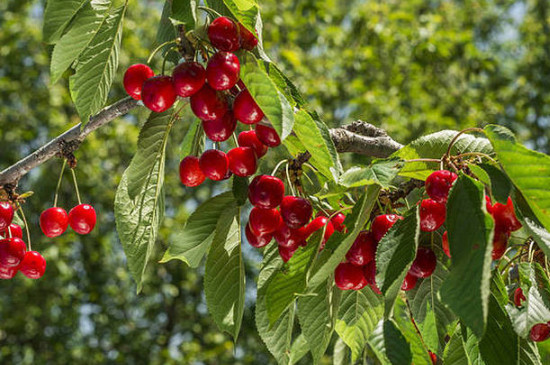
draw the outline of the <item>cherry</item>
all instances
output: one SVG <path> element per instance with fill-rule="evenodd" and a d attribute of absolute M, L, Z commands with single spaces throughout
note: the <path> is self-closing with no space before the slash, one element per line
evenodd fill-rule
<path fill-rule="evenodd" d="M 434 353 L 430 351 L 428 351 L 428 353 L 430 357 L 432 364 L 435 365 L 437 364 L 437 355 Z"/>
<path fill-rule="evenodd" d="M 172 79 L 175 92 L 182 97 L 190 97 L 200 90 L 204 84 L 206 79 L 206 73 L 204 68 L 199 62 L 183 62 L 174 68 L 172 75 Z"/>
<path fill-rule="evenodd" d="M 445 231 L 442 237 L 442 248 L 445 254 L 450 258 L 451 256 L 449 246 L 448 233 L 449 232 Z"/>
<path fill-rule="evenodd" d="M 411 275 L 421 278 L 426 278 L 432 275 L 436 267 L 437 261 L 436 257 L 433 251 L 428 248 L 420 247 L 417 251 L 415 260 L 414 260 L 408 273 Z"/>
<path fill-rule="evenodd" d="M 292 247 L 287 247 L 279 245 L 278 246 L 278 250 L 280 255 L 284 262 L 288 262 L 294 254 L 299 247 L 300 246 Z"/>
<path fill-rule="evenodd" d="M 23 236 L 22 228 L 18 225 L 13 223 L 11 224 L 10 224 L 6 230 L 0 233 L 0 236 L 2 236 L 6 238 L 9 238 L 11 233 L 11 237 L 15 237 L 22 238 Z"/>
<path fill-rule="evenodd" d="M 202 121 L 203 129 L 207 137 L 211 140 L 215 142 L 220 142 L 225 141 L 230 138 L 230 137 L 236 128 L 237 122 L 233 114 L 229 110 L 223 117 L 216 119 L 208 121 Z"/>
<path fill-rule="evenodd" d="M 374 259 L 367 264 L 363 267 L 363 271 L 368 284 L 371 288 L 376 294 L 382 294 L 376 283 L 376 263 Z"/>
<path fill-rule="evenodd" d="M 212 56 L 208 62 L 206 69 L 206 80 L 211 87 L 216 90 L 227 90 L 235 86 L 239 78 L 240 68 L 240 64 L 237 56 L 232 53 L 226 52 L 218 52 Z"/>
<path fill-rule="evenodd" d="M 309 223 L 305 228 L 305 239 L 309 238 L 313 233 L 321 229 L 326 226 L 321 245 L 321 248 L 324 248 L 325 243 L 327 242 L 330 237 L 334 232 L 334 228 L 330 220 L 325 216 L 318 216 Z"/>
<path fill-rule="evenodd" d="M 190 97 L 190 104 L 193 112 L 200 120 L 209 120 L 209 121 L 221 118 L 227 113 L 228 109 L 227 101 L 223 95 L 218 95 L 218 93 L 207 84 L 204 84 L 202 88 L 196 93 Z"/>
<path fill-rule="evenodd" d="M 161 75 L 147 79 L 143 84 L 142 93 L 142 100 L 145 106 L 155 112 L 160 113 L 169 109 L 174 103 L 177 97 L 172 81 L 172 77 Z"/>
<path fill-rule="evenodd" d="M 96 222 L 96 214 L 95 210 L 91 205 L 87 204 L 79 204 L 70 210 L 69 215 L 69 223 L 72 229 L 77 233 L 83 235 L 88 234 L 92 231 L 95 226 Z"/>
<path fill-rule="evenodd" d="M 19 270 L 19 268 L 17 267 L 8 267 L 0 266 L 0 279 L 11 279 L 16 275 Z"/>
<path fill-rule="evenodd" d="M 250 51 L 254 49 L 258 43 L 258 40 L 254 34 L 247 29 L 241 24 L 239 22 L 238 27 L 239 25 L 240 37 L 240 45 L 242 49 L 248 50 Z"/>
<path fill-rule="evenodd" d="M 228 159 L 225 153 L 218 150 L 212 149 L 204 152 L 201 156 L 199 160 L 199 165 L 204 175 L 210 179 L 215 181 L 219 181 L 224 179 L 228 171 L 229 164 Z"/>
<path fill-rule="evenodd" d="M 295 196 L 285 196 L 282 201 L 281 206 L 281 215 L 286 224 L 291 228 L 297 229 L 303 226 L 308 222 L 311 217 L 312 213 L 312 207 L 309 201 L 303 198 Z"/>
<path fill-rule="evenodd" d="M 340 263 L 335 270 L 335 280 L 336 286 L 342 290 L 359 290 L 367 285 L 367 281 L 363 273 L 363 270 L 360 268 L 348 263 Z"/>
<path fill-rule="evenodd" d="M 353 244 L 346 254 L 346 259 L 351 263 L 357 266 L 361 266 L 365 265 L 371 261 L 375 259 L 375 255 L 377 246 L 376 242 L 373 237 L 373 234 L 366 231 L 361 231 L 355 240 Z"/>
<path fill-rule="evenodd" d="M 195 156 L 186 156 L 181 162 L 179 166 L 179 174 L 181 182 L 186 186 L 190 187 L 194 187 L 200 185 L 204 181 L 206 177 L 201 169 L 200 170 L 199 159 Z"/>
<path fill-rule="evenodd" d="M 278 207 L 281 203 L 283 199 L 285 190 L 284 184 L 282 180 L 274 176 L 266 175 L 258 175 L 253 179 L 248 188 L 248 198 L 253 206 L 265 209 L 272 209 Z"/>
<path fill-rule="evenodd" d="M 306 236 L 305 235 L 305 228 L 294 229 L 290 228 L 285 224 L 281 224 L 278 228 L 274 233 L 275 240 L 277 241 L 278 245 L 283 247 L 292 248 L 304 245 Z"/>
<path fill-rule="evenodd" d="M 227 156 L 229 163 L 229 168 L 232 173 L 238 176 L 245 177 L 253 175 L 256 171 L 257 167 L 257 159 L 253 149 L 249 147 L 237 147 L 228 151 Z"/>
<path fill-rule="evenodd" d="M 244 147 L 252 147 L 257 157 L 257 158 L 261 158 L 266 154 L 268 150 L 268 146 L 265 145 L 258 139 L 254 130 L 250 130 L 239 133 L 238 142 L 239 146 Z"/>
<path fill-rule="evenodd" d="M 11 223 L 13 219 L 14 213 L 13 208 L 9 202 L 0 202 L 0 231 L 4 231 Z"/>
<path fill-rule="evenodd" d="M 249 220 L 249 224 L 251 229 L 254 234 L 260 235 L 272 233 L 276 231 L 282 224 L 282 220 L 279 211 L 276 209 L 263 209 L 254 207 L 250 213 Z"/>
<path fill-rule="evenodd" d="M 522 301 L 526 301 L 526 298 L 521 288 L 519 286 L 514 292 L 514 303 L 517 307 L 521 307 L 522 305 Z"/>
<path fill-rule="evenodd" d="M 376 242 L 379 242 L 382 238 L 397 221 L 403 219 L 403 217 L 398 215 L 392 214 L 388 214 L 376 216 L 371 225 L 371 229 L 374 238 Z"/>
<path fill-rule="evenodd" d="M 401 290 L 406 291 L 412 290 L 416 285 L 418 278 L 419 277 L 414 276 L 409 273 L 407 273 L 407 274 L 405 277 L 401 287 Z"/>
<path fill-rule="evenodd" d="M 509 196 L 506 205 L 496 202 L 492 207 L 491 212 L 497 226 L 501 226 L 505 229 L 511 232 L 518 230 L 522 227 L 515 214 L 513 203 Z"/>
<path fill-rule="evenodd" d="M 236 118 L 241 122 L 245 124 L 255 124 L 259 122 L 264 117 L 264 113 L 257 104 L 247 89 L 243 89 L 237 96 L 234 101 L 233 108 Z"/>
<path fill-rule="evenodd" d="M 550 336 L 550 325 L 546 323 L 538 323 L 540 324 L 536 324 L 531 328 L 529 336 L 531 340 L 535 342 L 539 342 L 547 340 Z"/>
<path fill-rule="evenodd" d="M 21 262 L 19 269 L 25 276 L 31 279 L 37 279 L 43 276 L 46 268 L 46 261 L 43 256 L 39 253 L 35 251 L 29 251 L 25 253 L 25 254 Z"/>
<path fill-rule="evenodd" d="M 124 75 L 123 82 L 124 87 L 126 91 L 133 99 L 137 100 L 141 100 L 142 88 L 144 81 L 154 76 L 153 70 L 148 66 L 144 64 L 134 64 L 127 69 Z"/>
<path fill-rule="evenodd" d="M 446 207 L 444 203 L 439 203 L 431 199 L 426 199 L 421 202 L 420 209 L 420 226 L 421 230 L 427 232 L 431 232 L 436 230 L 444 224 L 446 217 Z"/>
<path fill-rule="evenodd" d="M 341 232 L 343 232 L 346 228 L 344 224 L 343 223 L 345 220 L 346 216 L 340 212 L 340 213 L 335 214 L 331 219 L 332 224 L 335 230 Z"/>
<path fill-rule="evenodd" d="M 237 51 L 240 47 L 239 31 L 236 24 L 230 19 L 226 17 L 218 17 L 208 26 L 208 36 L 211 44 L 216 48 L 223 51 L 232 52 Z"/>
<path fill-rule="evenodd" d="M 446 170 L 439 170 L 434 172 L 427 178 L 426 183 L 426 191 L 429 197 L 433 200 L 439 203 L 446 203 L 448 196 L 450 190 L 454 182 L 457 178 L 457 174 L 453 172 Z"/>
<path fill-rule="evenodd" d="M 23 240 L 16 237 L 0 240 L 0 266 L 7 267 L 17 267 L 20 263 L 24 256 L 26 251 L 26 246 Z"/>
<path fill-rule="evenodd" d="M 507 248 L 508 242 L 510 236 L 510 232 L 496 225 L 494 233 L 493 240 L 492 259 L 497 260 L 501 258 L 505 253 Z"/>
<path fill-rule="evenodd" d="M 273 235 L 271 233 L 267 234 L 259 235 L 254 234 L 251 229 L 249 224 L 247 224 L 245 230 L 245 234 L 248 242 L 252 247 L 259 248 L 264 247 L 268 244 L 269 244 L 272 239 Z"/>
<path fill-rule="evenodd" d="M 281 142 L 279 136 L 274 128 L 261 124 L 257 124 L 255 128 L 258 139 L 263 143 L 269 147 L 277 147 Z"/>
<path fill-rule="evenodd" d="M 69 223 L 69 217 L 67 213 L 63 208 L 57 207 L 53 207 L 47 209 L 41 213 L 40 220 L 40 226 L 42 231 L 46 236 L 51 238 L 59 236 L 65 232 Z"/>

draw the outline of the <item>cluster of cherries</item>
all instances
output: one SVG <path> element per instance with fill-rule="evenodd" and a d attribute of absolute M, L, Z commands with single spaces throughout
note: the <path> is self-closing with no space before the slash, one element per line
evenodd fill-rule
<path fill-rule="evenodd" d="M 42 212 L 40 216 L 40 226 L 42 231 L 47 237 L 52 238 L 59 236 L 65 232 L 68 226 L 72 228 L 74 232 L 83 235 L 89 234 L 95 226 L 96 222 L 96 213 L 94 208 L 88 204 L 79 204 L 70 210 L 68 215 L 64 208 L 56 207 L 51 207 Z"/>

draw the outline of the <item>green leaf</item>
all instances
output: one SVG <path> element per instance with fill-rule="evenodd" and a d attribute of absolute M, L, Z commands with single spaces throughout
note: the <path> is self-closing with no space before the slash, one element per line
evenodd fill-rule
<path fill-rule="evenodd" d="M 71 95 L 83 124 L 87 123 L 90 116 L 98 112 L 104 105 L 107 99 L 110 88 L 115 76 L 118 65 L 118 59 L 122 34 L 122 22 L 126 9 L 125 5 L 114 10 L 103 23 L 97 33 L 84 51 L 80 56 L 76 65 L 75 74 L 69 78 Z"/>
<path fill-rule="evenodd" d="M 164 43 L 171 41 L 176 39 L 176 30 L 170 18 L 172 14 L 172 0 L 166 0 L 164 4 L 162 12 L 157 31 L 155 48 Z M 166 59 L 173 64 L 177 64 L 181 58 L 180 54 L 176 51 L 171 49 L 173 46 L 173 44 L 168 44 L 163 47 L 161 52 L 159 54 L 166 55 Z"/>
<path fill-rule="evenodd" d="M 398 159 L 386 159 L 384 160 L 376 160 L 368 168 L 361 168 L 356 166 L 349 169 L 340 176 L 339 183 L 344 186 L 350 188 L 373 184 L 377 184 L 386 189 L 391 187 L 391 183 L 405 163 Z"/>
<path fill-rule="evenodd" d="M 550 234 L 547 229 L 544 228 L 534 214 L 523 196 L 518 190 L 514 190 L 513 198 L 516 214 L 526 232 L 532 237 L 547 256 L 550 256 Z"/>
<path fill-rule="evenodd" d="M 346 365 L 350 364 L 351 360 L 350 358 L 349 349 L 345 343 L 341 338 L 338 338 L 334 345 L 333 354 L 333 365 Z"/>
<path fill-rule="evenodd" d="M 550 283 L 545 271 L 538 263 L 535 262 L 530 264 L 530 277 L 531 285 L 528 292 L 526 305 L 527 309 L 527 314 L 526 333 L 522 337 L 526 338 L 528 333 L 527 332 L 533 325 L 550 321 Z"/>
<path fill-rule="evenodd" d="M 412 355 L 412 363 L 416 365 L 432 365 L 430 357 L 428 353 L 429 348 L 425 347 L 423 341 L 426 342 L 419 335 L 415 328 L 409 315 L 406 310 L 406 305 L 400 298 L 395 306 L 394 315 L 395 323 L 405 338 L 410 347 Z M 437 347 L 430 349 L 437 352 Z"/>
<path fill-rule="evenodd" d="M 483 336 L 487 317 L 491 278 L 491 261 L 493 220 L 485 210 L 485 203 L 482 184 L 465 175 L 460 175 L 450 193 L 447 205 L 447 214 L 446 225 L 448 233 L 452 262 L 449 275 L 442 285 L 440 292 L 442 301 L 479 337 Z"/>
<path fill-rule="evenodd" d="M 205 265 L 204 287 L 207 306 L 214 320 L 220 329 L 231 334 L 236 342 L 240 328 L 244 311 L 245 289 L 245 271 L 241 248 L 240 210 L 234 206 L 225 210 L 218 222 L 215 235 Z"/>
<path fill-rule="evenodd" d="M 230 11 L 235 18 L 246 28 L 254 34 L 256 34 L 256 17 L 260 15 L 258 15 L 258 6 L 255 0 L 223 0 L 223 2 Z"/>
<path fill-rule="evenodd" d="M 44 14 L 43 31 L 43 40 L 47 43 L 55 43 L 61 36 L 71 21 L 79 11 L 89 0 L 48 0 L 46 6 Z"/>
<path fill-rule="evenodd" d="M 484 164 L 479 165 L 479 168 L 483 169 L 489 176 L 491 184 L 490 186 L 492 195 L 497 201 L 506 204 L 508 197 L 512 195 L 513 187 L 512 183 L 504 173 L 497 167 L 491 164 L 484 163 Z"/>
<path fill-rule="evenodd" d="M 461 333 L 459 328 L 451 337 L 448 343 L 443 356 L 443 363 L 451 365 L 469 365 L 471 364 L 469 360 L 465 351 Z"/>
<path fill-rule="evenodd" d="M 293 342 L 291 347 L 290 354 L 289 365 L 292 365 L 297 363 L 308 353 L 309 349 L 308 344 L 303 334 L 300 334 Z"/>
<path fill-rule="evenodd" d="M 204 144 L 205 140 L 204 132 L 200 120 L 196 118 L 193 122 L 191 122 L 182 142 L 180 148 L 180 155 L 182 159 L 190 155 L 193 156 L 199 156 L 202 152 L 204 148 Z"/>
<path fill-rule="evenodd" d="M 232 189 L 234 197 L 236 201 L 237 205 L 241 206 L 245 204 L 248 198 L 248 177 L 241 177 L 234 175 L 233 178 L 233 182 Z"/>
<path fill-rule="evenodd" d="M 379 359 L 383 363 L 390 363 L 393 365 L 410 365 L 412 361 L 412 355 L 410 347 L 405 338 L 392 320 L 384 320 L 379 322 L 369 339 L 369 343 Z"/>
<path fill-rule="evenodd" d="M 172 0 L 171 18 L 177 20 L 185 25 L 187 30 L 192 30 L 195 28 L 195 24 L 197 17 L 197 0 Z"/>
<path fill-rule="evenodd" d="M 295 105 L 300 108 L 306 105 L 306 101 L 301 94 L 298 89 L 290 79 L 273 63 L 269 63 L 269 73 L 270 77 L 275 83 L 279 90 L 283 92 L 288 98 L 293 100 Z"/>
<path fill-rule="evenodd" d="M 189 218 L 184 228 L 176 232 L 172 241 L 160 262 L 164 263 L 174 259 L 178 259 L 186 263 L 193 268 L 197 267 L 208 250 L 215 235 L 215 231 L 219 220 L 223 212 L 236 204 L 232 192 L 226 192 L 217 196 L 213 197 L 198 207 L 195 211 Z"/>

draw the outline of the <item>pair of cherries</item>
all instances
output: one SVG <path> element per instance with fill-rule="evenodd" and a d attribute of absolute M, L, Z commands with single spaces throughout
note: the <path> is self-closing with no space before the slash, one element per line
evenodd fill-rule
<path fill-rule="evenodd" d="M 83 235 L 89 234 L 95 226 L 96 222 L 96 213 L 94 208 L 88 204 L 79 204 L 70 210 L 69 215 L 63 208 L 57 207 L 51 207 L 42 212 L 40 218 L 40 226 L 42 231 L 46 236 L 51 238 L 59 236 L 64 233 L 69 225 L 77 233 Z"/>

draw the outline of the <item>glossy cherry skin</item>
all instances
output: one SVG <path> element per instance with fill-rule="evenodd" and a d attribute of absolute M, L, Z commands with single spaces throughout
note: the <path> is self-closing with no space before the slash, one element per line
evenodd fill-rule
<path fill-rule="evenodd" d="M 335 282 L 337 287 L 342 290 L 359 290 L 367 285 L 367 281 L 363 273 L 363 269 L 348 263 L 340 263 L 335 270 Z"/>
<path fill-rule="evenodd" d="M 436 267 L 437 261 L 436 257 L 434 253 L 431 249 L 423 247 L 419 247 L 417 251 L 416 257 L 411 266 L 408 273 L 411 275 L 421 278 L 426 278 L 432 275 Z"/>
<path fill-rule="evenodd" d="M 366 231 L 361 231 L 355 240 L 353 244 L 346 254 L 346 259 L 352 264 L 358 266 L 363 266 L 375 259 L 377 244 L 372 234 Z"/>
<path fill-rule="evenodd" d="M 274 233 L 274 237 L 277 242 L 279 246 L 290 248 L 296 248 L 301 245 L 305 245 L 305 228 L 295 229 L 289 228 L 286 224 L 282 223 Z"/>
<path fill-rule="evenodd" d="M 212 149 L 210 150 L 204 151 L 199 160 L 199 164 L 200 168 L 205 176 L 212 180 L 217 181 L 223 180 L 227 174 L 229 165 L 227 156 L 224 152 L 219 150 Z"/>
<path fill-rule="evenodd" d="M 258 123 L 255 128 L 258 139 L 263 143 L 269 147 L 275 147 L 279 146 L 281 142 L 280 138 L 275 129 L 269 126 L 263 125 Z"/>
<path fill-rule="evenodd" d="M 501 258 L 505 253 L 507 248 L 508 242 L 510 236 L 510 232 L 496 225 L 494 234 L 493 239 L 492 260 L 497 260 Z"/>
<path fill-rule="evenodd" d="M 0 266 L 7 267 L 17 267 L 20 263 L 24 256 L 26 251 L 26 246 L 23 240 L 16 237 L 0 240 Z"/>
<path fill-rule="evenodd" d="M 245 177 L 253 175 L 256 171 L 257 167 L 257 159 L 253 149 L 249 147 L 237 147 L 228 151 L 227 155 L 229 162 L 229 168 L 232 173 L 236 175 L 241 177 Z"/>
<path fill-rule="evenodd" d="M 190 187 L 194 187 L 200 185 L 204 181 L 206 177 L 202 171 L 199 164 L 199 159 L 195 156 L 187 156 L 180 162 L 179 169 L 179 173 L 180 179 L 183 185 Z"/>
<path fill-rule="evenodd" d="M 249 224 L 247 224 L 245 230 L 245 234 L 248 242 L 252 247 L 259 248 L 264 247 L 268 244 L 269 244 L 273 237 L 274 236 L 270 233 L 261 235 L 257 235 L 253 233 L 251 229 Z"/>
<path fill-rule="evenodd" d="M 425 184 L 426 188 L 426 192 L 431 199 L 439 203 L 446 203 L 448 196 L 450 190 L 454 182 L 457 178 L 457 174 L 453 172 L 446 170 L 439 170 L 432 173 L 427 179 Z"/>
<path fill-rule="evenodd" d="M 294 254 L 299 247 L 299 245 L 295 247 L 287 247 L 279 245 L 278 246 L 278 250 L 281 257 L 284 262 L 288 262 Z"/>
<path fill-rule="evenodd" d="M 133 99 L 137 100 L 141 100 L 142 88 L 144 81 L 154 76 L 153 70 L 148 66 L 144 64 L 134 64 L 127 69 L 124 75 L 123 82 L 124 87 L 126 91 Z"/>
<path fill-rule="evenodd" d="M 237 96 L 234 101 L 233 108 L 236 118 L 241 122 L 249 125 L 258 123 L 264 117 L 264 113 L 257 104 L 247 89 L 243 89 Z"/>
<path fill-rule="evenodd" d="M 12 279 L 16 275 L 19 270 L 19 267 L 8 267 L 0 266 L 0 279 Z"/>
<path fill-rule="evenodd" d="M 309 201 L 303 198 L 295 196 L 285 196 L 282 201 L 281 206 L 281 215 L 285 223 L 291 228 L 297 229 L 307 224 L 311 217 L 312 213 L 312 207 Z"/>
<path fill-rule="evenodd" d="M 46 266 L 46 261 L 43 256 L 39 253 L 35 251 L 27 251 L 24 256 L 18 269 L 27 277 L 31 279 L 37 279 L 43 276 L 45 272 Z"/>
<path fill-rule="evenodd" d="M 59 207 L 53 207 L 47 209 L 41 213 L 40 220 L 40 226 L 42 231 L 46 236 L 51 238 L 56 237 L 64 233 L 68 227 L 69 221 L 69 217 L 66 211 Z"/>
<path fill-rule="evenodd" d="M 218 93 L 207 84 L 204 84 L 202 88 L 196 93 L 190 97 L 190 104 L 193 112 L 199 119 L 209 121 L 221 118 L 228 112 L 228 105 L 224 96 Z"/>
<path fill-rule="evenodd" d="M 206 79 L 206 72 L 203 66 L 197 62 L 183 62 L 174 68 L 172 75 L 173 86 L 176 94 L 182 97 L 190 97 L 200 90 L 204 84 Z"/>
<path fill-rule="evenodd" d="M 177 97 L 172 81 L 170 76 L 156 76 L 148 79 L 143 83 L 142 94 L 142 100 L 145 106 L 155 112 L 160 113 L 169 109 L 174 103 Z"/>
<path fill-rule="evenodd" d="M 323 237 L 321 244 L 321 248 L 324 248 L 325 244 L 334 232 L 334 228 L 331 222 L 327 217 L 323 216 L 318 216 L 305 226 L 305 239 L 309 238 L 312 234 L 321 229 L 325 229 Z"/>
<path fill-rule="evenodd" d="M 252 147 L 257 157 L 257 158 L 261 158 L 266 154 L 268 150 L 268 146 L 265 145 L 258 139 L 254 130 L 250 130 L 239 133 L 238 140 L 239 146 L 244 147 Z"/>
<path fill-rule="evenodd" d="M 230 137 L 236 128 L 237 122 L 233 114 L 229 111 L 221 118 L 208 121 L 202 121 L 202 125 L 206 136 L 211 140 L 215 142 L 220 142 L 225 141 L 230 138 Z"/>
<path fill-rule="evenodd" d="M 448 233 L 449 232 L 445 231 L 442 237 L 442 248 L 445 254 L 450 258 L 451 256 L 450 250 L 449 246 Z"/>
<path fill-rule="evenodd" d="M 249 224 L 251 229 L 254 234 L 259 235 L 267 234 L 275 232 L 282 224 L 282 220 L 279 211 L 276 209 L 263 209 L 254 207 L 250 213 L 249 220 Z"/>
<path fill-rule="evenodd" d="M 211 87 L 216 90 L 227 90 L 235 86 L 239 79 L 240 67 L 240 63 L 237 57 L 233 53 L 227 52 L 218 52 L 212 56 L 208 62 L 206 69 L 206 80 Z"/>
<path fill-rule="evenodd" d="M 208 26 L 208 37 L 212 46 L 222 51 L 232 52 L 237 51 L 240 47 L 240 43 L 239 30 L 237 24 L 227 17 L 218 17 Z"/>
<path fill-rule="evenodd" d="M 10 203 L 3 201 L 5 202 L 0 202 L 0 231 L 4 231 L 12 222 L 14 214 L 14 212 L 13 208 Z"/>
<path fill-rule="evenodd" d="M 522 227 L 515 214 L 513 203 L 510 197 L 508 197 L 507 204 L 496 203 L 492 206 L 491 213 L 495 221 L 495 224 L 503 229 L 507 230 L 511 232 L 518 230 Z"/>
<path fill-rule="evenodd" d="M 547 340 L 550 336 L 550 325 L 546 323 L 538 323 L 540 324 L 536 324 L 531 328 L 529 336 L 531 340 L 535 342 L 539 342 Z"/>
<path fill-rule="evenodd" d="M 22 238 L 23 236 L 22 228 L 18 225 L 13 223 L 9 225 L 7 229 L 0 233 L 0 236 L 2 236 L 6 238 L 13 237 Z"/>
<path fill-rule="evenodd" d="M 367 281 L 368 284 L 375 293 L 380 295 L 382 293 L 381 292 L 376 283 L 376 263 L 374 259 L 367 264 L 363 267 L 363 272 Z"/>
<path fill-rule="evenodd" d="M 442 226 L 445 221 L 446 217 L 446 207 L 444 203 L 438 203 L 431 199 L 426 199 L 421 202 L 420 209 L 420 226 L 421 230 L 427 232 L 431 232 L 436 230 Z"/>
<path fill-rule="evenodd" d="M 517 307 L 521 307 L 523 301 L 526 301 L 526 298 L 521 288 L 519 286 L 514 292 L 514 303 Z"/>
<path fill-rule="evenodd" d="M 405 277 L 401 287 L 401 290 L 406 291 L 412 290 L 416 285 L 418 278 L 419 277 L 414 276 L 409 273 L 407 273 L 407 274 Z"/>
<path fill-rule="evenodd" d="M 247 29 L 241 24 L 239 23 L 238 25 L 240 33 L 240 45 L 242 49 L 249 50 L 249 51 L 254 49 L 258 43 L 258 40 L 254 34 Z"/>
<path fill-rule="evenodd" d="M 257 175 L 248 186 L 248 197 L 251 204 L 256 207 L 266 209 L 272 209 L 278 207 L 281 203 L 283 199 L 285 190 L 284 184 L 282 180 L 274 176 L 266 175 Z"/>
<path fill-rule="evenodd" d="M 374 238 L 376 242 L 379 242 L 382 238 L 397 221 L 403 219 L 403 217 L 398 215 L 392 214 L 387 214 L 383 215 L 376 216 L 371 225 L 371 230 Z"/>
<path fill-rule="evenodd" d="M 95 210 L 91 205 L 87 204 L 79 204 L 70 210 L 69 215 L 69 224 L 74 231 L 79 234 L 83 235 L 88 234 L 92 231 L 95 226 L 96 222 L 96 214 Z"/>
<path fill-rule="evenodd" d="M 346 228 L 344 224 L 342 223 L 344 222 L 346 217 L 345 215 L 341 213 L 336 213 L 331 219 L 332 224 L 335 230 L 341 232 L 343 232 Z"/>

